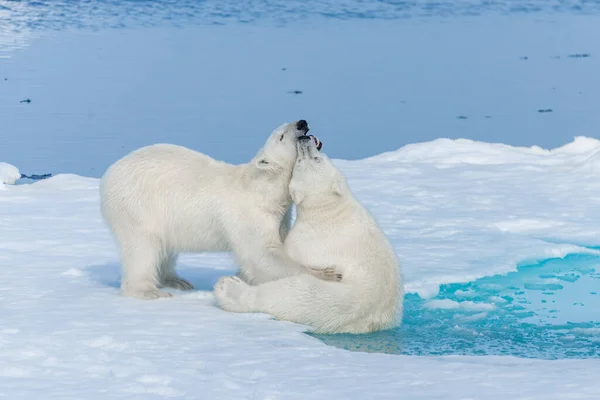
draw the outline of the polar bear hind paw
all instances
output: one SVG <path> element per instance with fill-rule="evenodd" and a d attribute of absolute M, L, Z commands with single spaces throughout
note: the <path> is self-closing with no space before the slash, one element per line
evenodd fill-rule
<path fill-rule="evenodd" d="M 248 307 L 243 304 L 242 299 L 242 295 L 246 289 L 250 286 L 237 276 L 229 276 L 225 277 L 221 277 L 214 287 L 214 295 L 220 307 L 226 311 L 235 312 L 247 312 L 249 311 Z"/>
<path fill-rule="evenodd" d="M 169 278 L 171 279 L 167 279 L 163 282 L 163 286 L 183 291 L 190 290 L 194 289 L 193 285 L 188 281 L 184 279 L 180 278 Z"/>
<path fill-rule="evenodd" d="M 309 267 L 310 273 L 314 276 L 320 279 L 327 281 L 340 282 L 342 279 L 342 274 L 336 271 L 335 267 L 317 268 L 313 268 Z"/>
<path fill-rule="evenodd" d="M 126 296 L 144 300 L 151 300 L 163 298 L 167 298 L 172 297 L 171 293 L 162 290 L 156 289 L 148 289 L 144 290 L 127 290 L 123 292 Z"/>

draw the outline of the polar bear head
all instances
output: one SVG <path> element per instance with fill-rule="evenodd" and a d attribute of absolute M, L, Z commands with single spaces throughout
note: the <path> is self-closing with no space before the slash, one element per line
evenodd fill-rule
<path fill-rule="evenodd" d="M 297 157 L 297 146 L 298 138 L 305 136 L 310 129 L 306 120 L 301 120 L 290 123 L 283 124 L 274 130 L 254 159 L 254 164 L 259 170 L 279 174 L 284 171 L 291 172 Z"/>
<path fill-rule="evenodd" d="M 291 198 L 297 206 L 304 206 L 311 207 L 317 205 L 322 205 L 335 203 L 348 195 L 348 187 L 345 178 L 339 169 L 336 168 L 326 154 L 319 151 L 317 141 L 308 136 L 303 136 L 298 139 L 297 148 L 297 157 L 289 187 Z"/>

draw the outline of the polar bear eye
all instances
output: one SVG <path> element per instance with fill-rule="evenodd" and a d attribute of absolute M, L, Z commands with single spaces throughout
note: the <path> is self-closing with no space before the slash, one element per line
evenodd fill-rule
<path fill-rule="evenodd" d="M 280 141 L 282 141 L 284 137 L 284 134 L 281 134 L 280 139 Z"/>

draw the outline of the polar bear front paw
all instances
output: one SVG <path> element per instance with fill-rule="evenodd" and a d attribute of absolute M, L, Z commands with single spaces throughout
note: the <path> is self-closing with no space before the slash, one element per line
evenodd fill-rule
<path fill-rule="evenodd" d="M 221 308 L 227 311 L 234 312 L 250 312 L 249 308 L 243 303 L 242 298 L 244 293 L 250 286 L 236 276 L 221 277 L 214 288 L 214 295 Z"/>
<path fill-rule="evenodd" d="M 320 279 L 327 281 L 331 281 L 338 282 L 342 280 L 342 274 L 336 271 L 335 267 L 327 267 L 322 269 L 309 267 L 309 270 L 312 275 Z"/>
<path fill-rule="evenodd" d="M 165 279 L 164 283 L 163 281 L 163 286 L 179 290 L 187 291 L 185 290 L 191 290 L 194 288 L 192 284 L 188 281 L 184 279 L 178 277 L 176 278 L 171 278 Z"/>

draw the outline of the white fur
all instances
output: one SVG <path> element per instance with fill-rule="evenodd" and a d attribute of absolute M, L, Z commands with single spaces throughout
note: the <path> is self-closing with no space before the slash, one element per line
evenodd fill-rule
<path fill-rule="evenodd" d="M 286 252 L 299 263 L 323 267 L 334 266 L 336 271 L 343 275 L 341 282 L 327 282 L 308 275 L 293 276 L 251 287 L 236 277 L 224 277 L 216 284 L 214 294 L 222 308 L 235 312 L 258 312 L 271 314 L 277 319 L 290 321 L 311 326 L 316 333 L 363 333 L 390 328 L 400 323 L 402 318 L 404 293 L 399 264 L 394 250 L 373 217 L 355 198 L 347 186 L 345 178 L 324 154 L 319 154 L 312 141 L 299 141 L 298 146 L 298 158 L 290 185 L 290 193 L 297 207 L 297 218 L 284 243 Z"/>
<path fill-rule="evenodd" d="M 312 273 L 327 278 L 326 274 L 312 271 L 289 258 L 284 252 L 282 242 L 289 229 L 291 201 L 288 186 L 297 154 L 296 144 L 298 137 L 305 134 L 309 128 L 298 129 L 295 123 L 285 124 L 274 130 L 263 147 L 249 163 L 238 165 L 227 164 L 195 151 L 177 145 L 157 144 L 141 148 L 127 155 L 108 168 L 100 183 L 101 211 L 120 247 L 123 272 L 121 290 L 124 295 L 146 299 L 172 296 L 167 292 L 159 290 L 159 286 L 189 290 L 193 286 L 176 274 L 175 265 L 179 252 L 209 252 L 232 251 L 240 267 L 239 273 L 248 283 L 255 284 L 303 273 Z"/>

